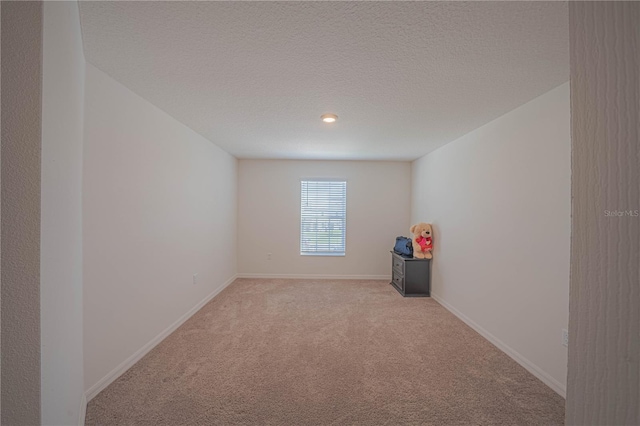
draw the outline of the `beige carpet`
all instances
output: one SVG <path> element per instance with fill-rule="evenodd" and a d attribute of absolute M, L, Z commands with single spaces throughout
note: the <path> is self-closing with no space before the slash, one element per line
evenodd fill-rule
<path fill-rule="evenodd" d="M 462 425 L 541 425 L 562 424 L 564 420 L 564 400 L 545 385 L 430 298 L 403 298 L 388 283 L 378 281 L 264 280 L 238 279 L 122 376 L 89 403 L 86 425 L 234 425 L 238 424 L 281 425 L 398 425 L 405 424 Z"/>

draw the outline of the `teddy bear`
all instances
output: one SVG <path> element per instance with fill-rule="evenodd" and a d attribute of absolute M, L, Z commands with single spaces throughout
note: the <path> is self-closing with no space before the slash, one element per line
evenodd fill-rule
<path fill-rule="evenodd" d="M 419 223 L 410 227 L 410 231 L 413 235 L 412 242 L 414 258 L 427 259 L 432 259 L 433 241 L 432 225 L 425 223 Z"/>

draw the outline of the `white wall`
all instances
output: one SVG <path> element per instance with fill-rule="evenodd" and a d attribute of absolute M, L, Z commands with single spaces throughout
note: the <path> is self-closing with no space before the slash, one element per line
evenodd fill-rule
<path fill-rule="evenodd" d="M 42 34 L 43 2 L 2 2 L 1 64 L 2 72 L 1 122 L 2 198 L 1 229 L 2 241 L 1 276 L 2 353 L 0 358 L 2 371 L 1 398 L 2 411 L 0 421 L 1 425 L 29 425 L 40 424 L 40 235 L 41 150 L 42 76 Z"/>
<path fill-rule="evenodd" d="M 393 247 L 396 235 L 408 235 L 409 226 L 410 184 L 410 162 L 402 162 L 257 160 L 239 160 L 238 203 L 239 273 L 244 276 L 327 276 L 383 278 L 390 276 L 390 251 Z M 347 212 L 346 257 L 301 256 L 299 243 L 300 223 L 300 179 L 316 177 L 347 179 Z M 267 260 L 267 253 L 271 253 L 271 260 Z"/>
<path fill-rule="evenodd" d="M 84 411 L 82 324 L 83 320 L 82 301 L 82 156 L 84 88 L 85 66 L 77 2 L 44 2 L 43 59 L 41 206 L 41 290 L 41 383 L 42 425 L 64 425 L 77 424 Z"/>
<path fill-rule="evenodd" d="M 488 124 L 415 161 L 412 170 L 412 222 L 426 221 L 434 224 L 434 256 L 432 278 L 432 293 L 436 299 L 463 318 L 562 395 L 566 390 L 567 348 L 561 345 L 561 330 L 568 325 L 568 307 L 571 192 L 569 83 L 565 83 Z"/>
<path fill-rule="evenodd" d="M 91 65 L 87 64 L 85 96 L 85 120 L 83 224 L 84 241 L 84 324 L 85 386 L 91 395 L 114 378 L 153 340 L 206 297 L 232 279 L 236 273 L 237 160 Z M 197 285 L 192 282 L 194 273 L 198 273 Z"/>
<path fill-rule="evenodd" d="M 569 362 L 566 419 L 567 425 L 640 425 L 640 216 L 640 101 L 639 56 L 640 36 L 640 2 L 570 2 L 572 139 L 573 194 L 571 262 Z"/>

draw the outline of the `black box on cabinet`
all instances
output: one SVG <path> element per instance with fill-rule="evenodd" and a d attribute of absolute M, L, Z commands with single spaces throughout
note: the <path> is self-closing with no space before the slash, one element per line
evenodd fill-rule
<path fill-rule="evenodd" d="M 390 284 L 401 294 L 406 297 L 430 297 L 430 259 L 407 258 L 399 255 L 391 251 L 392 257 L 392 280 Z"/>

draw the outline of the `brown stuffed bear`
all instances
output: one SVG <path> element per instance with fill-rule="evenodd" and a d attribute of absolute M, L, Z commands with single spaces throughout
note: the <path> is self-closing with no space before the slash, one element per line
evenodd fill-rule
<path fill-rule="evenodd" d="M 425 223 L 419 223 L 410 227 L 410 231 L 413 235 L 412 242 L 414 258 L 428 259 L 432 259 L 433 241 L 432 225 Z"/>

